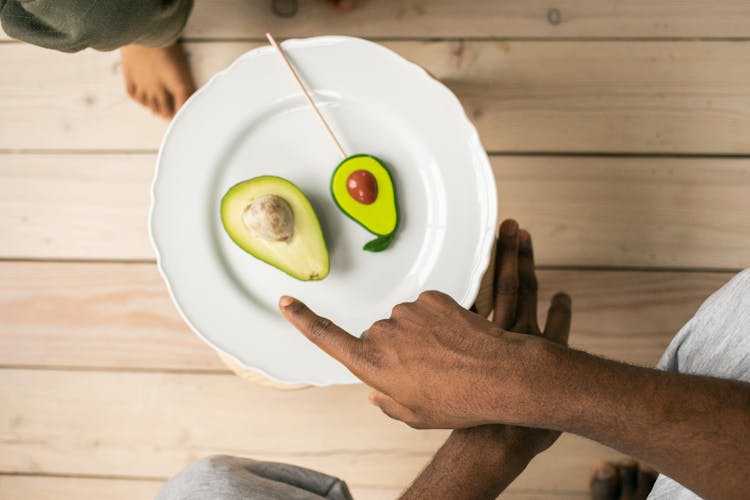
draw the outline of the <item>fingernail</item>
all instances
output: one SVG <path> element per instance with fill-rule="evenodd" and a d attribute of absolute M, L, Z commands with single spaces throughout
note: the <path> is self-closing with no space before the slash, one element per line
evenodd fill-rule
<path fill-rule="evenodd" d="M 528 231 L 522 229 L 522 230 L 519 231 L 519 241 L 525 243 L 526 243 L 531 240 L 530 239 L 530 235 Z"/>
<path fill-rule="evenodd" d="M 554 296 L 552 300 L 554 302 L 559 303 L 562 305 L 569 307 L 572 305 L 572 301 L 570 296 L 566 293 L 562 292 L 557 292 Z"/>
<path fill-rule="evenodd" d="M 517 234 L 518 228 L 518 224 L 515 220 L 511 219 L 507 219 L 501 224 L 500 231 L 502 235 L 509 236 L 513 236 Z"/>
<path fill-rule="evenodd" d="M 598 479 L 606 479 L 610 478 L 614 476 L 615 472 L 614 468 L 610 464 L 605 464 L 605 465 L 597 469 L 595 474 Z"/>
<path fill-rule="evenodd" d="M 289 296 L 283 295 L 279 300 L 279 306 L 283 308 L 287 307 L 293 303 L 295 299 Z"/>

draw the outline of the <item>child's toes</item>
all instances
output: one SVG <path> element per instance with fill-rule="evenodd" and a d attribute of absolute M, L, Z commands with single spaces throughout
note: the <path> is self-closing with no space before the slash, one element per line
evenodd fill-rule
<path fill-rule="evenodd" d="M 178 87 L 172 92 L 172 96 L 173 106 L 172 115 L 178 111 L 185 103 L 192 94 L 193 94 L 194 90 L 193 88 L 183 87 Z"/>
<path fill-rule="evenodd" d="M 591 480 L 590 485 L 591 496 L 593 500 L 617 500 L 620 495 L 619 472 L 617 467 L 610 463 L 604 463 L 597 467 Z"/>
<path fill-rule="evenodd" d="M 137 99 L 138 91 L 138 89 L 135 83 L 131 81 L 127 81 L 126 86 L 127 93 L 133 100 Z"/>
<path fill-rule="evenodd" d="M 645 500 L 649 495 L 658 477 L 658 472 L 648 466 L 641 464 L 638 473 L 637 486 L 635 498 L 638 500 Z"/>
<path fill-rule="evenodd" d="M 148 92 L 144 90 L 138 90 L 136 96 L 137 94 L 136 100 L 142 105 L 146 107 L 150 107 L 150 100 Z"/>
<path fill-rule="evenodd" d="M 169 103 L 168 93 L 166 89 L 161 88 L 153 95 L 152 100 L 152 110 L 157 114 L 163 117 L 171 117 L 173 113 L 170 108 Z"/>
<path fill-rule="evenodd" d="M 162 108 L 161 104 L 159 100 L 158 94 L 153 94 L 155 95 L 152 95 L 149 101 L 149 107 L 152 112 L 156 114 L 161 116 L 162 114 Z"/>
<path fill-rule="evenodd" d="M 176 112 L 175 103 L 175 98 L 171 92 L 167 92 L 166 95 L 164 105 L 164 112 L 165 112 L 164 116 L 169 119 L 173 118 Z"/>
<path fill-rule="evenodd" d="M 620 480 L 620 496 L 621 500 L 635 500 L 636 489 L 637 487 L 639 466 L 637 462 L 631 459 L 626 459 L 617 464 Z"/>

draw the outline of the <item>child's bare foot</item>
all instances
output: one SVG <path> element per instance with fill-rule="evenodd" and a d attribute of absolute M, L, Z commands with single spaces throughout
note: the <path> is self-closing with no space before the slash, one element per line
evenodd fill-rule
<path fill-rule="evenodd" d="M 127 91 L 132 98 L 162 117 L 171 118 L 180 108 L 195 90 L 195 86 L 184 51 L 180 45 L 175 44 L 168 47 L 158 48 L 150 48 L 131 44 L 120 49 L 123 70 Z"/>
<path fill-rule="evenodd" d="M 654 470 L 644 465 L 640 465 L 631 459 L 616 463 L 607 462 L 597 468 L 591 480 L 591 495 L 593 500 L 646 500 L 659 474 Z"/>

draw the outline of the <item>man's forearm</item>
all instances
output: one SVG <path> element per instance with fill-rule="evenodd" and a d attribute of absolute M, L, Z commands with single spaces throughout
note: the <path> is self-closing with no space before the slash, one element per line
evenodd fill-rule
<path fill-rule="evenodd" d="M 557 372 L 534 390 L 534 411 L 526 425 L 552 428 L 585 436 L 652 464 L 659 470 L 702 496 L 728 498 L 747 486 L 750 468 L 747 458 L 750 454 L 750 384 L 729 380 L 670 373 L 627 365 L 549 344 L 542 366 Z"/>
<path fill-rule="evenodd" d="M 471 498 L 479 500 L 496 498 L 526 467 L 536 453 L 524 447 L 524 443 L 517 443 L 510 439 L 500 445 L 495 445 L 494 436 L 484 435 L 476 429 L 454 431 L 446 442 L 435 455 L 431 461 L 402 496 L 401 500 L 432 498 L 438 498 L 446 500 Z"/>

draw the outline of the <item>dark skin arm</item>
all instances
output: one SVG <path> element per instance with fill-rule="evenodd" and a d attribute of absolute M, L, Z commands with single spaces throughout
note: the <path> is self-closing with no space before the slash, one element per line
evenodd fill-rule
<path fill-rule="evenodd" d="M 553 429 L 586 436 L 649 463 L 699 495 L 709 498 L 732 498 L 746 489 L 750 466 L 750 384 L 708 377 L 668 373 L 611 361 L 559 345 L 540 337 L 510 332 L 461 307 L 448 296 L 438 292 L 424 292 L 415 302 L 397 305 L 389 319 L 376 322 L 361 339 L 354 337 L 290 297 L 281 297 L 280 308 L 287 319 L 320 348 L 347 366 L 354 374 L 377 391 L 377 401 L 383 412 L 416 428 L 464 428 L 497 423 Z"/>
<path fill-rule="evenodd" d="M 478 499 L 495 499 L 524 470 L 532 458 L 552 445 L 561 434 L 556 431 L 498 424 L 455 430 L 403 495 L 401 499 L 441 498 L 446 500 L 467 498 Z M 547 325 L 542 333 L 537 322 L 537 282 L 534 269 L 533 252 L 530 235 L 524 230 L 519 231 L 514 221 L 507 221 L 501 228 L 497 247 L 493 323 L 510 331 L 544 337 L 559 344 L 567 345 L 571 314 L 569 297 L 561 294 L 554 297 L 549 311 Z M 377 405 L 383 396 L 375 391 L 370 399 Z"/>
<path fill-rule="evenodd" d="M 419 500 L 427 498 L 454 499 L 495 499 L 526 467 L 536 453 L 530 449 L 527 443 L 516 439 L 520 436 L 505 435 L 500 428 L 513 429 L 526 429 L 521 427 L 500 425 L 488 425 L 453 431 L 448 439 L 400 499 Z"/>

